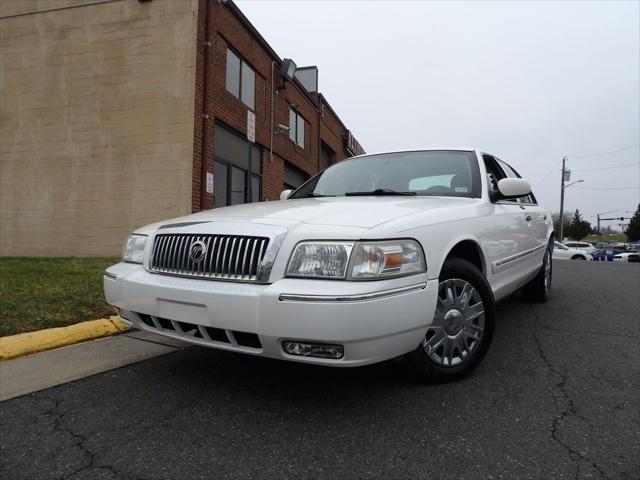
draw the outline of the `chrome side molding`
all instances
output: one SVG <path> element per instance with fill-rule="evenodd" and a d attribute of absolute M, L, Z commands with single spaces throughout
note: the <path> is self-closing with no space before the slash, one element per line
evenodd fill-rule
<path fill-rule="evenodd" d="M 427 282 L 418 284 L 381 291 L 368 293 L 336 296 L 330 295 L 318 295 L 290 294 L 284 293 L 279 296 L 280 301 L 315 302 L 353 302 L 373 300 L 402 294 L 425 289 L 427 286 Z"/>

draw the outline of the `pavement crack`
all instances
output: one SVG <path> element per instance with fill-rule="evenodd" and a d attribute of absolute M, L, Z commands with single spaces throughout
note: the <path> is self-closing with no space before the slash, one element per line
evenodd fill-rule
<path fill-rule="evenodd" d="M 71 478 L 80 473 L 89 469 L 110 471 L 114 475 L 119 478 L 130 480 L 130 477 L 119 472 L 109 465 L 96 465 L 95 454 L 86 446 L 87 438 L 68 427 L 63 425 L 63 421 L 66 413 L 60 409 L 60 401 L 54 397 L 42 396 L 54 404 L 42 414 L 53 417 L 53 431 L 63 433 L 72 437 L 76 442 L 76 446 L 87 459 L 84 465 L 65 475 L 59 477 L 59 480 L 65 480 Z"/>
<path fill-rule="evenodd" d="M 593 467 L 603 479 L 607 479 L 608 477 L 599 465 L 582 453 L 576 450 L 570 445 L 564 442 L 559 436 L 560 425 L 565 418 L 572 416 L 579 418 L 586 421 L 584 417 L 580 415 L 567 389 L 567 384 L 568 374 L 555 366 L 548 357 L 543 347 L 538 334 L 538 330 L 550 330 L 538 324 L 540 319 L 536 312 L 533 313 L 534 321 L 532 331 L 534 340 L 538 354 L 549 371 L 559 379 L 554 383 L 561 395 L 565 405 L 560 414 L 555 416 L 551 429 L 551 438 L 568 452 L 570 458 L 576 465 L 575 479 L 579 479 L 580 471 L 580 461 L 584 461 Z"/>

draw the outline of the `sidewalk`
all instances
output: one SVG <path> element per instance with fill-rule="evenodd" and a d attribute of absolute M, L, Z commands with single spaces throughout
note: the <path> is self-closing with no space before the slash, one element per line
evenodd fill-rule
<path fill-rule="evenodd" d="M 41 390 L 158 356 L 170 353 L 188 346 L 189 344 L 143 331 L 132 331 L 120 335 L 93 340 L 6 361 L 0 362 L 0 401 L 6 400 L 33 392 Z"/>

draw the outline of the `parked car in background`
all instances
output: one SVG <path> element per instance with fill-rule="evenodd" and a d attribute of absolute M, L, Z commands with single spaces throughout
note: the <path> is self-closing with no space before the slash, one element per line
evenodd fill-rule
<path fill-rule="evenodd" d="M 619 253 L 615 255 L 614 254 L 613 261 L 618 262 L 618 261 L 623 262 L 640 262 L 640 252 L 632 252 L 626 251 L 628 252 Z"/>
<path fill-rule="evenodd" d="M 618 254 L 623 253 L 623 250 L 618 249 L 606 248 L 598 249 L 592 253 L 592 259 L 595 261 L 614 261 L 614 256 Z"/>
<path fill-rule="evenodd" d="M 202 346 L 291 361 L 338 367 L 353 367 L 405 356 L 408 365 L 425 381 L 445 381 L 460 378 L 478 365 L 489 347 L 494 327 L 494 302 L 520 290 L 527 298 L 542 302 L 549 297 L 552 278 L 552 222 L 550 213 L 538 205 L 529 185 L 510 166 L 488 153 L 467 149 L 410 151 L 360 156 L 334 164 L 295 190 L 282 192 L 281 200 L 230 206 L 151 224 L 136 230 L 126 242 L 122 262 L 108 268 L 103 276 L 107 302 L 117 307 L 122 320 L 139 328 Z"/>
<path fill-rule="evenodd" d="M 629 243 L 627 246 L 627 251 L 640 252 L 640 243 Z"/>
<path fill-rule="evenodd" d="M 564 242 L 564 245 L 570 248 L 587 252 L 587 253 L 591 253 L 595 251 L 597 249 L 591 243 L 579 241 L 566 241 L 568 242 Z"/>
<path fill-rule="evenodd" d="M 626 251 L 628 248 L 628 244 L 625 242 L 614 242 L 609 245 L 610 248 L 618 249 L 624 251 Z"/>
<path fill-rule="evenodd" d="M 583 260 L 592 260 L 591 254 L 581 250 L 570 248 L 559 242 L 554 242 L 554 247 L 552 255 L 554 259 Z"/>

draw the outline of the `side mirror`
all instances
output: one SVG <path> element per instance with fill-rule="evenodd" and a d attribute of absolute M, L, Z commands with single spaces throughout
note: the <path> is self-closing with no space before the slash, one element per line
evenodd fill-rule
<path fill-rule="evenodd" d="M 503 178 L 498 183 L 499 199 L 511 199 L 523 197 L 529 195 L 531 192 L 531 187 L 528 181 L 518 178 Z"/>
<path fill-rule="evenodd" d="M 288 197 L 292 192 L 292 190 L 288 189 L 287 190 L 283 190 L 280 195 L 280 200 L 286 200 Z"/>

